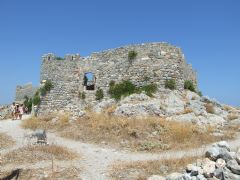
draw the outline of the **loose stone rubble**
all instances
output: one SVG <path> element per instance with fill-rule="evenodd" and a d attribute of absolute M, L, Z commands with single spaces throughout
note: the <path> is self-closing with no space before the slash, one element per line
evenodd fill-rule
<path fill-rule="evenodd" d="M 196 163 L 190 164 L 185 168 L 185 172 L 181 173 L 177 173 L 175 172 L 165 177 L 157 175 L 154 175 L 148 178 L 148 180 L 211 180 L 217 179 L 224 180 L 239 180 L 240 178 L 240 160 L 239 162 L 240 154 L 240 149 L 237 150 L 237 152 L 232 152 L 229 146 L 226 141 L 222 141 L 212 145 L 212 147 L 207 150 L 205 154 L 205 158 L 203 159 L 198 159 Z"/>

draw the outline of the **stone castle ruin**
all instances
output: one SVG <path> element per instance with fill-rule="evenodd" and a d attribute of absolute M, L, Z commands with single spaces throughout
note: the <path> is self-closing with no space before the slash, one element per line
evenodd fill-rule
<path fill-rule="evenodd" d="M 35 87 L 31 84 L 33 83 L 27 83 L 27 84 L 20 86 L 19 84 L 16 88 L 16 93 L 15 100 L 16 102 L 20 102 L 22 103 L 24 101 L 25 97 L 26 96 L 30 98 L 32 98 L 38 89 L 38 87 Z"/>
<path fill-rule="evenodd" d="M 41 103 L 39 109 L 39 113 L 46 113 L 54 111 L 64 110 L 77 113 L 81 109 L 87 104 L 96 104 L 95 95 L 97 88 L 103 89 L 104 99 L 110 98 L 108 93 L 109 87 L 109 83 L 112 81 L 118 83 L 124 80 L 129 80 L 137 86 L 142 86 L 154 83 L 158 86 L 158 92 L 164 91 L 165 87 L 165 81 L 172 78 L 176 80 L 176 86 L 177 90 L 182 91 L 184 88 L 184 80 L 191 80 L 197 87 L 197 82 L 196 73 L 189 64 L 186 63 L 184 56 L 180 48 L 164 43 L 145 43 L 147 44 L 131 45 L 96 53 L 92 53 L 89 57 L 82 57 L 78 54 L 74 55 L 67 55 L 63 58 L 59 58 L 53 54 L 47 54 L 42 57 L 41 74 L 41 83 L 49 79 L 53 84 L 53 89 L 43 97 L 41 97 Z M 133 51 L 137 54 L 134 59 L 129 60 L 129 51 Z M 86 99 L 83 101 L 79 96 L 79 94 L 85 92 Z"/>

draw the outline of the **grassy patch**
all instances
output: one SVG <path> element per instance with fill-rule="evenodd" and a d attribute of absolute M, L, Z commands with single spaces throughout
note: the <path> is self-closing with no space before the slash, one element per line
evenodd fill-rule
<path fill-rule="evenodd" d="M 32 117 L 23 121 L 21 125 L 22 127 L 26 129 L 30 129 L 35 130 L 40 128 L 43 129 L 61 129 L 68 125 L 69 119 L 69 114 L 67 113 L 51 113 L 53 114 L 49 114 L 44 116 L 34 117 Z M 55 120 L 55 121 L 52 120 L 56 119 Z"/>
<path fill-rule="evenodd" d="M 19 179 L 32 179 L 30 180 L 37 179 L 52 179 L 50 180 L 61 179 L 82 179 L 79 177 L 79 173 L 81 170 L 82 169 L 72 166 L 68 167 L 55 167 L 53 171 L 52 168 L 53 167 L 48 167 L 36 169 L 31 169 L 27 168 L 20 171 Z M 0 172 L 0 179 L 7 176 L 11 174 L 11 172 Z"/>
<path fill-rule="evenodd" d="M 3 149 L 11 147 L 15 144 L 15 141 L 9 136 L 3 133 L 0 133 L 0 150 Z"/>
<path fill-rule="evenodd" d="M 103 142 L 115 147 L 141 151 L 160 151 L 173 149 L 192 148 L 202 146 L 200 145 L 211 143 L 222 139 L 224 137 L 216 137 L 212 135 L 213 129 L 210 127 L 206 127 L 206 131 L 202 132 L 200 128 L 196 125 L 190 123 L 169 121 L 161 118 L 157 118 L 135 119 L 123 117 L 117 117 L 111 116 L 107 114 L 99 114 L 89 113 L 86 117 L 78 120 L 65 128 L 60 132 L 59 132 L 61 136 L 72 139 L 77 140 L 88 142 L 99 143 Z"/>
<path fill-rule="evenodd" d="M 31 163 L 35 163 L 41 161 L 52 161 L 52 159 L 57 160 L 72 160 L 76 158 L 77 158 L 77 154 L 73 152 L 66 148 L 60 146 L 54 145 L 50 145 L 46 146 L 29 146 L 20 148 L 12 151 L 6 154 L 2 157 L 1 162 L 3 165 L 10 164 L 14 164 Z"/>
<path fill-rule="evenodd" d="M 182 172 L 187 165 L 191 163 L 196 161 L 197 158 L 200 158 L 196 156 L 194 157 L 190 157 L 176 158 L 159 160 L 147 161 L 127 162 L 122 162 L 114 164 L 111 168 L 110 175 L 111 178 L 115 180 L 126 179 L 137 179 L 141 180 L 146 179 L 151 176 L 154 175 L 160 175 L 165 176 L 173 172 Z"/>

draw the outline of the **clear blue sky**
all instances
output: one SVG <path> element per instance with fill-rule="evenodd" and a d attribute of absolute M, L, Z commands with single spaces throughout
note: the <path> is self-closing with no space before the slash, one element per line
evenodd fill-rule
<path fill-rule="evenodd" d="M 69 53 L 79 53 L 83 56 L 89 55 L 92 52 L 117 47 L 128 44 L 147 42 L 156 42 L 165 41 L 182 48 L 188 62 L 198 71 L 200 88 L 204 94 L 217 99 L 222 102 L 234 105 L 240 105 L 240 31 L 240 0 L 143 0 L 41 0 L 37 1 L 29 0 L 0 0 L 0 100 L 0 104 L 10 103 L 14 98 L 16 84 L 24 84 L 31 81 L 36 85 L 39 84 L 41 57 L 44 53 L 53 52 L 60 56 Z"/>

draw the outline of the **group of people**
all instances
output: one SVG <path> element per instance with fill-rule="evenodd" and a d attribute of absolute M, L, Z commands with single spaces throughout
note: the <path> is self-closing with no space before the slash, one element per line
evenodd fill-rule
<path fill-rule="evenodd" d="M 14 101 L 11 106 L 11 110 L 12 120 L 16 120 L 19 119 L 21 120 L 24 113 L 28 113 L 28 108 L 26 107 L 22 104 L 16 104 Z"/>

